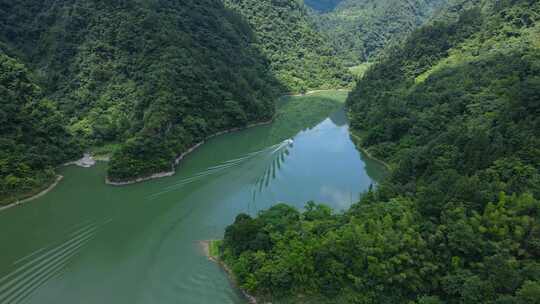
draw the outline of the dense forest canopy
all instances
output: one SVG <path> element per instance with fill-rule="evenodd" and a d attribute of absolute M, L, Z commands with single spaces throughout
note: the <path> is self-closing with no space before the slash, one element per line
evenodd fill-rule
<path fill-rule="evenodd" d="M 269 62 L 254 45 L 255 35 L 249 25 L 236 13 L 224 7 L 222 2 L 217 0 L 192 1 L 136 0 L 118 1 L 2 1 L 0 8 L 2 49 L 25 63 L 37 85 L 41 87 L 40 94 L 34 94 L 16 89 L 9 95 L 2 94 L 2 111 L 23 111 L 22 102 L 33 102 L 53 111 L 59 110 L 64 118 L 57 121 L 67 128 L 68 133 L 49 132 L 51 148 L 40 150 L 44 158 L 51 159 L 42 165 L 53 166 L 64 160 L 63 154 L 49 155 L 55 141 L 62 142 L 73 136 L 85 147 L 112 142 L 122 143 L 111 159 L 109 175 L 112 180 L 123 180 L 171 170 L 172 162 L 177 155 L 208 135 L 228 128 L 244 126 L 249 123 L 269 120 L 273 115 L 275 98 L 285 90 L 268 70 Z M 11 167 L 22 163 L 14 163 L 10 158 L 13 153 L 6 151 L 2 159 L 2 172 L 2 197 L 20 188 L 11 186 L 12 176 L 24 178 Z M 3 128 L 2 138 L 17 138 L 17 124 Z M 9 109 L 20 99 L 21 109 Z M 21 149 L 24 157 L 31 150 Z"/>
<path fill-rule="evenodd" d="M 275 99 L 281 93 L 289 91 L 301 92 L 309 89 L 344 87 L 350 83 L 351 78 L 322 36 L 313 29 L 303 5 L 295 1 L 225 1 L 226 7 L 221 0 L 185 1 L 151 0 L 99 1 L 66 0 L 62 1 L 13 1 L 1 0 L 0 5 L 0 48 L 12 59 L 23 63 L 40 91 L 39 98 L 47 98 L 48 102 L 63 118 L 67 138 L 72 137 L 84 148 L 119 142 L 111 160 L 108 174 L 111 180 L 122 181 L 170 170 L 176 156 L 207 136 L 222 130 L 268 120 L 273 116 Z M 0 183 L 5 186 L 7 177 L 16 173 L 6 166 Z M 13 103 L 11 97 L 3 96 L 3 104 Z M 59 164 L 53 161 L 47 165 L 53 166 Z M 5 134 L 6 139 L 14 134 Z"/>
<path fill-rule="evenodd" d="M 270 62 L 272 71 L 281 82 L 287 86 L 290 91 L 299 92 L 311 89 L 323 89 L 344 87 L 349 84 L 351 77 L 344 67 L 339 57 L 336 56 L 336 50 L 330 45 L 325 37 L 316 31 L 302 2 L 289 0 L 224 0 L 227 6 L 240 13 L 251 24 L 256 34 L 257 46 Z"/>
<path fill-rule="evenodd" d="M 429 22 L 439 21 L 440 22 L 455 22 L 460 16 L 462 12 L 468 10 L 472 9 L 476 7 L 481 9 L 489 3 L 481 0 L 446 0 L 446 4 L 442 6 L 439 10 L 435 11 L 430 18 Z"/>
<path fill-rule="evenodd" d="M 232 270 L 240 287 L 264 299 L 295 303 L 474 303 L 513 304 L 540 303 L 540 2 L 536 0 L 305 0 L 124 0 L 120 1 L 56 0 L 0 0 L 0 205 L 13 202 L 42 190 L 55 179 L 54 167 L 80 156 L 86 148 L 118 142 L 108 168 L 109 179 L 120 182 L 171 170 L 177 156 L 213 133 L 273 119 L 275 100 L 282 92 L 347 86 L 350 78 L 344 67 L 377 57 L 346 100 L 354 140 L 373 156 L 387 163 L 392 171 L 389 177 L 343 214 L 309 201 L 302 212 L 281 204 L 252 217 L 243 213 L 226 229 L 220 256 Z M 311 18 L 316 18 L 322 33 L 316 32 Z M 319 12 L 310 16 L 304 2 Z"/>
<path fill-rule="evenodd" d="M 0 204 L 10 202 L 8 198 L 16 199 L 18 194 L 22 192 L 33 193 L 42 189 L 42 187 L 55 179 L 54 166 L 81 154 L 80 146 L 65 128 L 67 120 L 58 110 L 53 102 L 44 97 L 42 90 L 31 77 L 26 67 L 16 59 L 8 56 L 0 49 L 0 193 Z"/>
<path fill-rule="evenodd" d="M 333 47 L 337 49 L 339 55 L 347 65 L 352 66 L 372 59 L 389 43 L 402 39 L 425 22 L 431 15 L 445 4 L 447 0 L 415 0 L 411 1 L 395 0 L 342 0 L 332 10 L 322 14 L 314 16 L 320 30 L 328 36 Z"/>
<path fill-rule="evenodd" d="M 462 7 L 459 16 L 453 17 L 454 7 L 444 13 L 446 22 L 433 21 L 413 33 L 403 44 L 387 51 L 379 63 L 372 66 L 350 95 L 348 101 L 354 136 L 371 154 L 389 163 L 392 168 L 391 176 L 376 189 L 366 193 L 361 201 L 343 214 L 333 214 L 329 208 L 309 202 L 303 213 L 284 205 L 278 205 L 254 218 L 239 214 L 234 224 L 227 228 L 221 256 L 232 269 L 242 287 L 263 298 L 292 303 L 459 303 L 540 303 L 540 133 L 540 2 L 533 0 L 510 0 L 505 1 L 476 1 L 479 6 L 471 6 L 472 1 L 452 1 Z"/>

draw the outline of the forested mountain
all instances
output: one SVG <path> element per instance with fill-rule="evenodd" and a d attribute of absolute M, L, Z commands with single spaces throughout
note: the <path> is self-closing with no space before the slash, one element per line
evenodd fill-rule
<path fill-rule="evenodd" d="M 272 70 L 278 79 L 292 91 L 304 91 L 310 89 L 333 88 L 347 86 L 351 79 L 337 55 L 335 49 L 331 47 L 326 38 L 316 31 L 301 1 L 291 0 L 224 0 L 227 6 L 239 12 L 252 26 L 256 34 L 257 46 L 270 61 Z"/>
<path fill-rule="evenodd" d="M 0 47 L 14 59 L 23 62 L 37 85 L 41 88 L 39 98 L 46 97 L 63 118 L 63 124 L 84 148 L 111 143 L 121 143 L 110 161 L 109 174 L 110 180 L 121 181 L 170 170 L 174 157 L 205 137 L 218 131 L 270 119 L 273 115 L 275 98 L 282 92 L 346 86 L 351 79 L 329 46 L 308 21 L 304 7 L 295 1 L 226 1 L 228 8 L 220 0 L 186 1 L 147 0 L 108 1 L 54 0 L 36 1 L 32 0 L 16 1 L 1 0 L 0 5 Z M 2 167 L 2 196 L 6 195 L 7 176 L 21 177 L 8 167 Z M 4 105 L 12 103 L 11 97 L 2 96 Z M 6 139 L 14 134 L 5 134 Z"/>
<path fill-rule="evenodd" d="M 63 115 L 59 112 L 53 102 L 43 97 L 42 89 L 34 82 L 25 66 L 0 50 L 0 193 L 0 205 L 17 198 L 17 194 L 24 193 L 31 194 L 39 191 L 55 179 L 54 166 L 65 161 L 78 156 L 81 152 L 80 147 L 65 128 L 67 121 Z"/>
<path fill-rule="evenodd" d="M 410 1 L 396 0 L 343 0 L 331 11 L 315 16 L 320 30 L 328 36 L 333 46 L 338 50 L 338 54 L 343 58 L 346 64 L 351 66 L 369 60 L 390 42 L 402 39 L 425 22 L 434 12 L 445 4 L 447 0 L 414 0 Z"/>
<path fill-rule="evenodd" d="M 330 209 L 310 203 L 302 213 L 281 204 L 253 218 L 241 214 L 226 231 L 222 257 L 233 270 L 243 288 L 263 298 L 288 299 L 295 303 L 540 303 L 540 2 L 531 0 L 485 1 L 475 7 L 464 6 L 458 18 L 450 22 L 434 22 L 416 31 L 400 46 L 387 51 L 381 61 L 370 68 L 348 99 L 353 128 L 360 146 L 366 148 L 370 154 L 387 162 L 393 168 L 390 177 L 375 190 L 366 193 L 361 201 L 343 214 L 333 214 Z"/>
<path fill-rule="evenodd" d="M 124 180 L 170 170 L 174 157 L 208 135 L 229 128 L 243 126 L 250 122 L 267 121 L 273 116 L 275 99 L 279 92 L 286 91 L 268 71 L 268 60 L 253 46 L 255 35 L 248 24 L 236 13 L 224 7 L 222 1 L 206 0 L 167 1 L 163 0 L 93 1 L 80 0 L 51 1 L 2 1 L 0 7 L 0 37 L 3 49 L 19 59 L 3 57 L 2 83 L 10 93 L 1 95 L 1 118 L 16 115 L 36 115 L 34 119 L 19 118 L 37 128 L 49 121 L 49 116 L 25 113 L 25 104 L 36 104 L 53 115 L 55 124 L 47 124 L 52 130 L 34 130 L 31 125 L 21 133 L 20 123 L 9 119 L 2 129 L 2 139 L 9 138 L 33 146 L 28 149 L 18 146 L 19 155 L 10 150 L 2 150 L 1 185 L 2 198 L 20 187 L 12 186 L 14 178 L 23 178 L 30 173 L 16 167 L 23 164 L 12 157 L 32 158 L 36 148 L 45 160 L 40 166 L 56 165 L 72 153 L 58 153 L 56 148 L 69 139 L 62 128 L 54 129 L 57 124 L 64 126 L 86 147 L 111 142 L 121 142 L 120 148 L 112 157 L 108 176 L 113 180 Z M 38 142 L 40 137 L 29 136 L 33 131 L 54 139 L 43 143 L 47 148 L 36 145 L 21 137 L 29 137 Z M 26 86 L 37 92 L 37 86 L 27 79 L 28 71 L 14 60 L 24 61 L 42 90 L 38 93 L 27 91 Z M 56 118 L 58 108 L 66 119 Z"/>

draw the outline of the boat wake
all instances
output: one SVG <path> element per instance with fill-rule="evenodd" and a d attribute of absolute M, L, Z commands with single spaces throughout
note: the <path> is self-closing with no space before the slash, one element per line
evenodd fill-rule
<path fill-rule="evenodd" d="M 62 275 L 68 264 L 82 249 L 86 245 L 91 241 L 102 227 L 112 220 L 106 220 L 107 221 L 89 223 L 73 231 L 65 241 L 61 243 L 39 249 L 28 255 L 19 259 L 13 263 L 18 267 L 8 274 L 0 278 L 0 303 L 21 303 L 29 297 L 39 288 L 48 282 Z"/>
<path fill-rule="evenodd" d="M 182 179 L 175 183 L 162 189 L 162 191 L 149 195 L 146 199 L 154 200 L 167 193 L 174 191 L 194 182 L 198 181 L 208 176 L 220 173 L 232 168 L 240 166 L 255 158 L 265 155 L 273 155 L 282 151 L 293 143 L 293 139 L 287 139 L 277 144 L 273 145 L 261 150 L 249 153 L 239 158 L 228 160 L 220 164 L 208 168 L 189 177 Z"/>

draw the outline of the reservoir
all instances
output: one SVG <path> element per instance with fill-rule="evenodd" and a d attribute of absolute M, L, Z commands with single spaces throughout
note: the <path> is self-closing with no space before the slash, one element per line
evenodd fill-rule
<path fill-rule="evenodd" d="M 37 303 L 41 304 L 106 303 L 124 304 L 141 303 L 174 303 L 191 304 L 246 303 L 224 272 L 203 255 L 199 241 L 221 238 L 227 225 L 241 212 L 252 214 L 283 201 L 301 209 L 310 200 L 329 205 L 337 211 L 344 210 L 359 199 L 360 195 L 384 177 L 384 166 L 362 154 L 350 139 L 347 118 L 342 106 L 347 92 L 324 92 L 302 97 L 290 97 L 282 100 L 274 123 L 220 136 L 213 138 L 183 160 L 174 176 L 123 187 L 108 186 L 104 183 L 107 164 L 101 161 L 93 168 L 65 167 L 58 172 L 65 177 L 53 191 L 29 203 L 0 212 L 0 303 Z"/>

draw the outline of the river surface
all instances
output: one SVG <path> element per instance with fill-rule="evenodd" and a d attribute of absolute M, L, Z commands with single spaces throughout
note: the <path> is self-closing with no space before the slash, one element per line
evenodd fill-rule
<path fill-rule="evenodd" d="M 33 202 L 0 212 L 0 303 L 37 303 L 41 304 L 108 303 L 120 304 L 145 303 L 172 303 L 192 304 L 246 303 L 222 270 L 203 255 L 199 241 L 221 238 L 225 228 L 241 212 L 253 214 L 278 202 L 287 202 L 301 209 L 308 200 L 323 202 L 337 210 L 345 209 L 358 199 L 360 194 L 381 179 L 384 171 L 381 165 L 363 156 L 354 146 L 349 136 L 347 120 L 343 110 L 338 110 L 313 122 L 313 117 L 291 123 L 279 119 L 273 124 L 216 137 L 185 158 L 175 176 L 120 188 L 104 185 L 106 163 L 101 163 L 90 169 L 69 167 L 59 170 L 65 179 L 51 192 Z"/>

